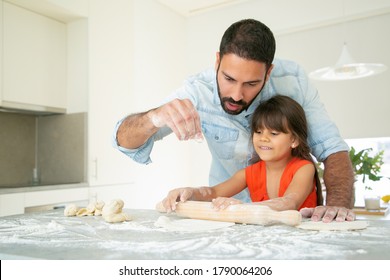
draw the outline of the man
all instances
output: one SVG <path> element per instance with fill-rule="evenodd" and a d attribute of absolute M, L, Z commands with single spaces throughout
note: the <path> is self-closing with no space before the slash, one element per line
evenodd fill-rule
<path fill-rule="evenodd" d="M 222 38 L 219 51 L 216 56 L 215 69 L 208 70 L 188 79 L 182 88 L 178 89 L 167 103 L 159 107 L 143 113 L 131 115 L 118 122 L 114 136 L 114 145 L 121 151 L 136 161 L 142 163 L 151 163 L 150 155 L 154 142 L 161 139 L 172 132 L 181 140 L 206 138 L 212 157 L 209 181 L 210 185 L 218 184 L 231 176 L 238 170 L 257 160 L 253 155 L 253 149 L 250 144 L 250 122 L 252 114 L 259 103 L 277 94 L 290 96 L 303 106 L 308 119 L 309 129 L 309 142 L 314 156 L 325 164 L 324 181 L 327 189 L 326 206 L 300 210 L 304 217 L 310 217 L 315 221 L 321 220 L 325 222 L 351 220 L 355 220 L 355 214 L 350 209 L 353 204 L 353 188 L 354 176 L 348 154 L 348 146 L 340 137 L 337 127 L 329 118 L 316 90 L 309 82 L 306 75 L 300 66 L 293 62 L 274 59 L 275 49 L 275 39 L 270 29 L 259 21 L 249 19 L 234 23 L 225 32 Z M 235 197 L 249 203 L 249 196 L 246 190 Z"/>

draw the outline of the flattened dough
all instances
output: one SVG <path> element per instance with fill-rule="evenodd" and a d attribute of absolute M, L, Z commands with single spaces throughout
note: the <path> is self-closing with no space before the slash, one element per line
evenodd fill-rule
<path fill-rule="evenodd" d="M 219 229 L 235 225 L 235 223 L 229 222 L 211 221 L 207 220 L 189 219 L 172 219 L 166 216 L 160 216 L 157 220 L 154 225 L 168 230 L 169 231 L 192 232 L 207 231 Z"/>
<path fill-rule="evenodd" d="M 307 230 L 328 231 L 342 231 L 355 230 L 359 230 L 367 228 L 368 224 L 368 222 L 364 221 L 352 221 L 338 222 L 334 221 L 329 223 L 319 222 L 307 221 L 303 221 L 300 225 L 296 226 L 298 228 Z"/>

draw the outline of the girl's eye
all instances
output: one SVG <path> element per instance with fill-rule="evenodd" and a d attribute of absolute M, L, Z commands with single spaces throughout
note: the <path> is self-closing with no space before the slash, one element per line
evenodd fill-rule
<path fill-rule="evenodd" d="M 272 135 L 276 136 L 280 133 L 277 132 L 271 132 Z"/>

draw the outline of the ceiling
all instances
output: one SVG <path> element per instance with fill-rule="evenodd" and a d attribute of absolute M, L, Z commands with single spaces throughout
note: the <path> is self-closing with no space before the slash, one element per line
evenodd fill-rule
<path fill-rule="evenodd" d="M 158 0 L 159 2 L 173 10 L 178 13 L 186 17 L 197 14 L 207 11 L 219 8 L 230 5 L 232 5 L 243 2 L 247 1 L 249 0 L 191 0 Z"/>
<path fill-rule="evenodd" d="M 63 22 L 70 22 L 77 19 L 84 18 L 88 17 L 88 1 L 86 0 L 81 1 L 81 0 L 25 0 L 2 0 L 4 1 L 40 14 L 57 20 Z"/>

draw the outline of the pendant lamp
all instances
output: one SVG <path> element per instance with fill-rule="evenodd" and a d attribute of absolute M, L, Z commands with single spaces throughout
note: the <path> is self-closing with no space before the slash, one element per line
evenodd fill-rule
<path fill-rule="evenodd" d="M 310 73 L 309 76 L 310 78 L 315 80 L 330 81 L 336 81 L 357 79 L 371 76 L 379 74 L 387 70 L 387 66 L 382 64 L 370 63 L 357 63 L 351 56 L 347 48 L 346 42 L 344 43 L 341 54 L 336 64 L 332 67 L 327 67 L 319 69 Z"/>
<path fill-rule="evenodd" d="M 314 71 L 309 74 L 309 77 L 314 80 L 331 81 L 351 80 L 356 79 L 367 77 L 379 74 L 387 70 L 387 66 L 377 63 L 358 63 L 353 59 L 348 50 L 346 42 L 344 42 L 340 56 L 337 62 L 334 66 L 322 68 Z M 345 0 L 342 0 L 342 9 L 343 19 L 345 16 Z M 346 33 L 345 26 L 345 22 L 343 22 L 343 28 L 344 38 Z"/>

